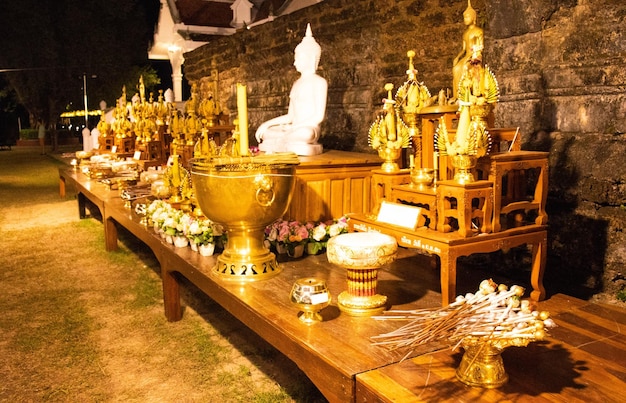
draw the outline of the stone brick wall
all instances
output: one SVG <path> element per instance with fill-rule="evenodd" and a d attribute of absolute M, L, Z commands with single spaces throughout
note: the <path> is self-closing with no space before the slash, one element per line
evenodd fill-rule
<path fill-rule="evenodd" d="M 626 168 L 623 161 L 626 147 L 626 3 L 621 0 L 473 0 L 473 6 L 478 12 L 479 23 L 485 30 L 485 61 L 498 77 L 502 96 L 496 110 L 496 127 L 520 127 L 525 149 L 550 151 L 550 195 L 548 206 L 550 217 L 549 260 L 546 281 L 550 291 L 566 291 L 583 297 L 601 290 L 611 293 L 624 285 L 624 266 L 626 262 Z M 451 86 L 451 64 L 461 48 L 462 14 L 468 3 L 464 0 L 327 0 L 316 5 L 268 23 L 218 40 L 185 55 L 185 75 L 193 83 L 210 74 L 210 60 L 215 58 L 220 72 L 220 100 L 232 113 L 236 113 L 233 85 L 238 81 L 248 84 L 250 134 L 263 121 L 286 112 L 289 91 L 297 76 L 293 63 L 293 50 L 300 41 L 308 21 L 322 50 L 319 74 L 328 79 L 329 91 L 326 118 L 322 128 L 324 148 L 371 152 L 367 145 L 367 130 L 380 108 L 384 83 L 391 82 L 398 86 L 404 82 L 407 65 L 406 50 L 417 51 L 416 69 L 432 94 Z"/>

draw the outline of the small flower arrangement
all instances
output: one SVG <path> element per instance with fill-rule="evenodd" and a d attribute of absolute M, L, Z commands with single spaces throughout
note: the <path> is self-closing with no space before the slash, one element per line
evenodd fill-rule
<path fill-rule="evenodd" d="M 309 228 L 306 223 L 303 223 L 299 221 L 288 221 L 280 219 L 265 228 L 266 241 L 270 246 L 274 246 L 280 254 L 281 249 L 285 249 L 288 254 L 293 254 L 295 249 L 297 246 L 306 244 L 309 237 Z"/>
<path fill-rule="evenodd" d="M 295 248 L 300 245 L 306 245 L 308 254 L 317 254 L 324 250 L 329 239 L 340 234 L 348 232 L 348 216 L 342 216 L 341 218 L 320 222 L 308 221 L 304 223 L 297 221 L 288 221 L 280 219 L 265 228 L 265 241 L 268 248 L 274 247 L 279 254 L 283 248 L 286 253 L 292 253 Z"/>
<path fill-rule="evenodd" d="M 309 238 L 307 246 L 309 254 L 317 254 L 324 250 L 325 250 L 327 243 L 329 239 L 340 234 L 348 232 L 348 216 L 342 216 L 341 218 L 318 223 L 311 226 L 309 230 Z"/>
<path fill-rule="evenodd" d="M 179 237 L 186 236 L 189 230 L 193 218 L 188 214 L 176 209 L 172 209 L 169 213 L 169 216 L 163 221 L 162 227 L 166 235 L 169 235 L 175 237 Z"/>
<path fill-rule="evenodd" d="M 187 236 L 192 243 L 196 245 L 205 245 L 209 244 L 214 243 L 214 233 L 212 224 L 210 220 L 206 219 L 199 220 L 195 219 L 190 223 L 188 231 Z"/>
<path fill-rule="evenodd" d="M 146 209 L 146 215 L 154 227 L 155 232 L 159 233 L 162 232 L 162 228 L 165 221 L 170 215 L 171 211 L 174 210 L 172 206 L 163 200 L 157 199 L 152 202 Z"/>

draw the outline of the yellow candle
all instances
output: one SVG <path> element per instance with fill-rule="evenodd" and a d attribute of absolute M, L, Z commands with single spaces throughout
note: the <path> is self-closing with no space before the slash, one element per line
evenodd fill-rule
<path fill-rule="evenodd" d="M 409 166 L 411 169 L 414 168 L 414 156 L 415 155 L 411 154 L 409 156 Z"/>
<path fill-rule="evenodd" d="M 433 168 L 435 176 L 437 177 L 438 173 L 438 152 L 434 152 L 433 157 Z"/>
<path fill-rule="evenodd" d="M 180 184 L 180 177 L 178 156 L 179 155 L 175 154 L 172 157 L 172 168 L 171 166 L 172 184 L 177 188 Z"/>
<path fill-rule="evenodd" d="M 240 136 L 239 140 L 240 144 L 240 155 L 244 156 L 248 155 L 249 146 L 248 145 L 248 127 L 247 104 L 247 99 L 246 86 L 240 83 L 237 83 L 237 106 L 238 110 L 239 132 Z"/>

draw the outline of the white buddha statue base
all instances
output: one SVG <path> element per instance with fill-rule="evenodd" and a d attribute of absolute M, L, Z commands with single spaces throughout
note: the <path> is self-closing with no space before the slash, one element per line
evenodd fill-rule
<path fill-rule="evenodd" d="M 288 143 L 286 146 L 286 151 L 293 152 L 300 156 L 309 156 L 318 155 L 323 152 L 323 146 L 320 144 L 295 143 L 294 143 Z"/>

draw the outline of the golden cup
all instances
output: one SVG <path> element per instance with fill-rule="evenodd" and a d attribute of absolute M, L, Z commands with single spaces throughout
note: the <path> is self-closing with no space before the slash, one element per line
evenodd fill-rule
<path fill-rule="evenodd" d="M 460 184 L 464 184 L 471 183 L 475 182 L 475 178 L 472 171 L 476 166 L 477 162 L 477 157 L 474 155 L 470 155 L 460 154 L 458 155 L 453 155 L 449 157 L 451 164 L 455 169 L 454 181 Z"/>
<path fill-rule="evenodd" d="M 379 147 L 378 150 L 378 154 L 384 161 L 381 166 L 381 170 L 385 172 L 390 173 L 398 172 L 400 169 L 398 163 L 396 162 L 400 157 L 402 153 L 402 148 L 397 148 Z"/>
<path fill-rule="evenodd" d="M 314 278 L 302 278 L 295 282 L 290 293 L 290 301 L 303 312 L 299 317 L 300 321 L 308 325 L 322 321 L 322 317 L 319 312 L 330 304 L 331 296 L 325 282 L 322 280 Z"/>

